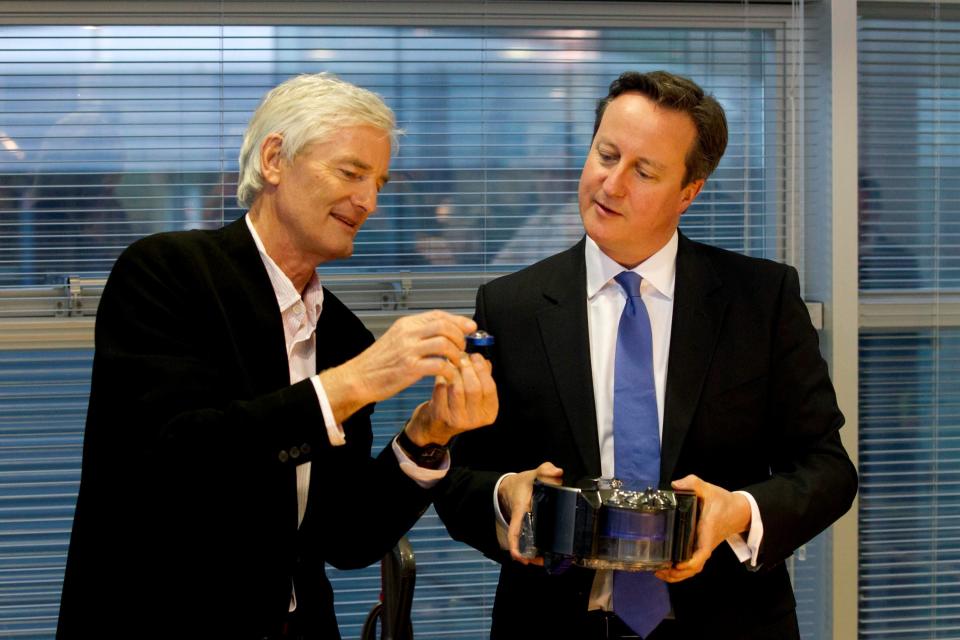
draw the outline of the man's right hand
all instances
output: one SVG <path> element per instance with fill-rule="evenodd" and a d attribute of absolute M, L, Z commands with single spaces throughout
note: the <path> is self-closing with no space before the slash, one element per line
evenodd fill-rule
<path fill-rule="evenodd" d="M 500 483 L 498 490 L 498 499 L 502 514 L 509 515 L 508 541 L 511 558 L 523 564 L 543 564 L 543 558 L 527 559 L 520 554 L 519 542 L 521 528 L 527 512 L 531 510 L 534 479 L 538 479 L 544 482 L 559 485 L 562 481 L 563 470 L 549 462 L 545 462 L 535 469 L 505 476 Z"/>
<path fill-rule="evenodd" d="M 426 376 L 439 376 L 453 382 L 459 374 L 456 366 L 464 352 L 466 335 L 476 330 L 476 323 L 471 319 L 436 310 L 399 318 L 374 344 L 354 358 L 339 366 L 322 372 L 320 378 L 337 422 L 341 423 L 364 405 L 388 399 Z"/>

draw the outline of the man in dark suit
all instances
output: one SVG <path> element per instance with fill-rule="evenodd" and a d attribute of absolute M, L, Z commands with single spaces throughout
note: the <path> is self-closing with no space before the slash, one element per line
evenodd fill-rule
<path fill-rule="evenodd" d="M 498 407 L 488 361 L 464 355 L 464 335 L 476 329 L 474 321 L 436 311 L 400 319 L 376 342 L 358 319 L 318 281 L 317 264 L 351 255 L 355 233 L 376 207 L 377 194 L 384 184 L 396 132 L 393 114 L 378 96 L 327 74 L 290 79 L 267 94 L 251 120 L 241 149 L 238 199 L 249 214 L 219 230 L 158 234 L 132 244 L 116 262 L 98 308 L 95 356 L 80 489 L 63 590 L 58 633 L 60 638 L 338 638 L 331 587 L 324 573 L 325 561 L 339 568 L 361 567 L 380 558 L 425 510 L 432 486 L 450 467 L 446 446 L 452 435 L 492 422 Z M 418 407 L 396 439 L 375 459 L 370 458 L 372 404 L 393 395 L 425 376 L 437 376 L 432 397 Z"/>
<path fill-rule="evenodd" d="M 843 419 L 792 267 L 728 252 L 689 240 L 678 229 L 680 217 L 694 200 L 725 150 L 728 129 L 721 106 L 691 81 L 665 72 L 622 74 L 598 106 L 593 140 L 579 182 L 579 209 L 587 236 L 571 249 L 482 287 L 477 294 L 477 324 L 497 337 L 491 355 L 501 406 L 495 426 L 460 437 L 453 450 L 456 465 L 436 506 L 451 534 L 503 563 L 493 613 L 492 638 L 650 638 L 799 638 L 794 599 L 784 560 L 849 509 L 856 490 L 856 473 L 837 434 Z M 659 487 L 695 490 L 702 508 L 693 558 L 657 573 L 652 585 L 666 593 L 667 607 L 641 632 L 618 615 L 620 597 L 628 606 L 631 594 L 615 595 L 613 572 L 575 568 L 553 576 L 518 555 L 520 516 L 529 508 L 533 478 L 577 484 L 581 479 L 616 476 L 613 403 L 622 386 L 614 384 L 618 321 L 628 300 L 616 277 L 626 270 L 641 275 L 640 296 L 649 316 L 656 406 L 650 421 L 660 428 Z"/>

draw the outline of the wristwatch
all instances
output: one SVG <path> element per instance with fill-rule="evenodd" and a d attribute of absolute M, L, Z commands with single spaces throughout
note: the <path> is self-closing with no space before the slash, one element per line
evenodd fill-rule
<path fill-rule="evenodd" d="M 429 469 L 437 469 L 443 464 L 450 446 L 433 443 L 429 443 L 423 446 L 416 445 L 409 437 L 404 429 L 399 432 L 397 438 L 397 442 L 401 448 L 418 466 Z"/>

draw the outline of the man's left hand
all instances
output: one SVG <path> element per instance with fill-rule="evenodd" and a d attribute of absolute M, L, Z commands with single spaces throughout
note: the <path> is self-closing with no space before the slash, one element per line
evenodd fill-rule
<path fill-rule="evenodd" d="M 715 548 L 732 535 L 745 533 L 749 529 L 751 520 L 751 510 L 749 502 L 745 497 L 704 481 L 694 475 L 689 475 L 672 483 L 673 489 L 694 491 L 701 503 L 701 511 L 697 527 L 695 549 L 690 559 L 677 564 L 671 569 L 660 570 L 656 572 L 657 577 L 668 582 L 679 582 L 698 574 L 703 568 Z"/>
<path fill-rule="evenodd" d="M 445 444 L 457 434 L 490 424 L 496 419 L 499 406 L 496 388 L 492 375 L 492 364 L 479 354 L 463 354 L 457 364 L 457 373 L 452 382 L 437 376 L 430 401 L 419 406 L 407 427 L 407 434 L 418 446 L 430 443 Z"/>

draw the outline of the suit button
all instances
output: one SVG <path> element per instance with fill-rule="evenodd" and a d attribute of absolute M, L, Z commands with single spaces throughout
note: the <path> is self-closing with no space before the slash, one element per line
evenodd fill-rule
<path fill-rule="evenodd" d="M 309 443 L 303 443 L 300 447 L 300 451 L 305 455 L 309 455 L 311 451 L 311 447 Z"/>
<path fill-rule="evenodd" d="M 299 448 L 295 446 L 293 446 L 289 451 L 290 458 L 295 459 L 299 458 L 301 452 Z"/>
<path fill-rule="evenodd" d="M 284 463 L 288 461 L 289 455 L 287 451 L 281 450 L 278 455 L 278 458 L 281 463 Z"/>

